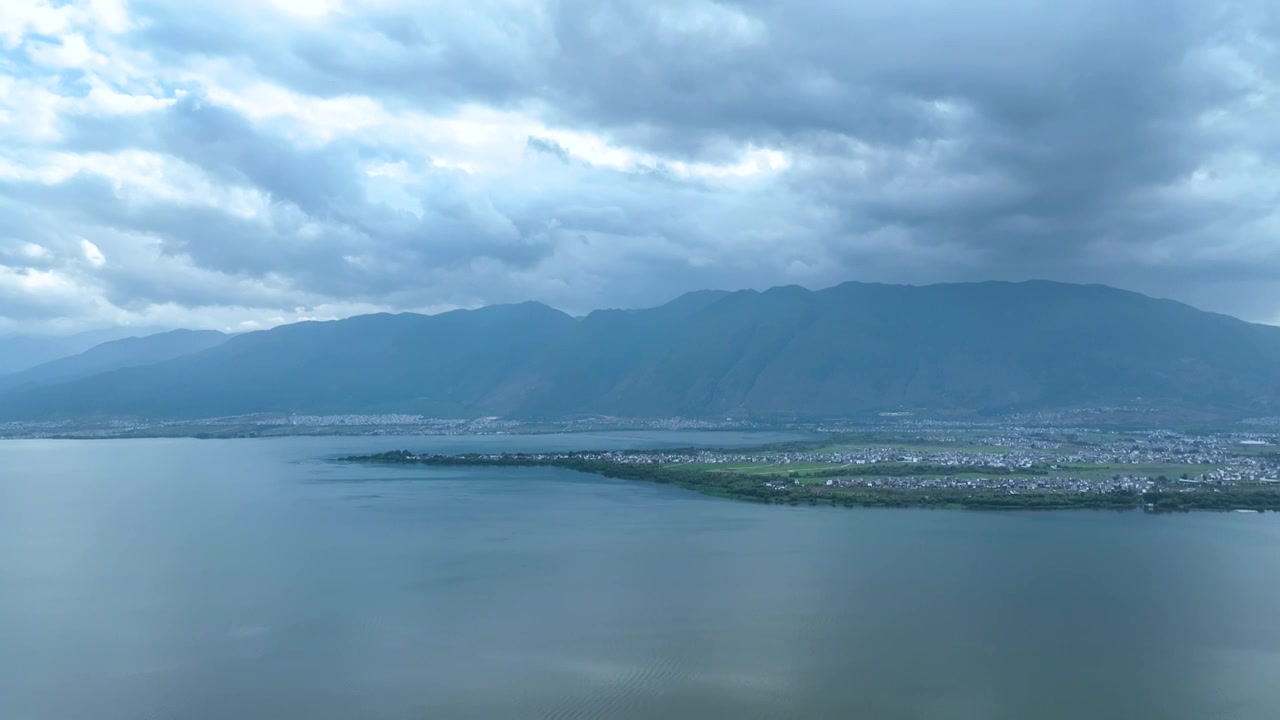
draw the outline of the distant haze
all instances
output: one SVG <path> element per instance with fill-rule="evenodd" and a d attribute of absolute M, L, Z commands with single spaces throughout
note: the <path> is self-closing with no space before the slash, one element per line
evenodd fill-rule
<path fill-rule="evenodd" d="M 848 280 L 902 283 L 1044 279 L 1113 285 L 1260 322 L 1280 322 L 1280 29 L 1273 0 L 1080 0 L 1068 2 L 885 0 L 505 0 L 425 3 L 408 0 L 22 0 L 0 5 L 0 333 L 61 333 L 119 326 L 239 331 L 382 311 L 431 312 L 534 300 L 576 315 L 601 307 L 649 307 L 699 288 L 829 287 Z"/>
<path fill-rule="evenodd" d="M 213 347 L 225 341 L 229 336 L 215 331 L 174 330 L 167 332 L 109 341 L 92 347 L 81 353 L 61 357 L 7 374 L 0 374 L 0 391 L 13 388 L 55 384 L 123 368 L 149 365 Z M 33 342 L 39 338 L 29 338 Z"/>
<path fill-rule="evenodd" d="M 157 330 L 116 327 L 68 334 L 14 334 L 0 335 L 0 375 L 22 371 L 38 365 L 83 352 L 100 344 L 123 338 L 153 334 Z"/>

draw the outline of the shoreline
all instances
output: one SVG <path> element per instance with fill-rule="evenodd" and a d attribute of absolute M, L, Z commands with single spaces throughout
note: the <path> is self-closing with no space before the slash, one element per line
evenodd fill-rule
<path fill-rule="evenodd" d="M 712 473 L 660 463 L 625 463 L 586 457 L 587 453 L 567 453 L 552 457 L 520 453 L 452 455 L 418 455 L 403 450 L 371 455 L 356 455 L 336 459 L 341 462 L 448 467 L 551 467 L 612 478 L 674 486 L 714 497 L 767 504 L 846 507 L 921 508 L 979 510 L 1134 510 L 1157 514 L 1192 511 L 1251 512 L 1280 511 L 1280 488 L 1238 485 L 1225 488 L 1179 488 L 1174 482 L 1149 492 L 1030 492 L 968 491 L 949 488 L 932 488 L 915 490 L 839 487 L 763 481 L 759 477 L 741 473 Z"/>

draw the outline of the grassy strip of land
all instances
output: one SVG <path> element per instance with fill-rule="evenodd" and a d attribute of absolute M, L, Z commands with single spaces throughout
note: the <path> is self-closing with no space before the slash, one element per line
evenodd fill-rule
<path fill-rule="evenodd" d="M 1217 469 L 1215 465 L 1171 464 L 1137 464 L 1121 465 L 1091 464 L 1019 467 L 984 465 L 944 465 L 924 463 L 887 462 L 856 464 L 839 464 L 825 462 L 766 463 L 765 462 L 736 462 L 688 464 L 684 468 L 711 473 L 734 473 L 766 478 L 784 478 L 797 480 L 803 484 L 821 483 L 830 478 L 890 478 L 899 477 L 940 478 L 946 477 L 967 479 L 1005 477 L 1011 479 L 1030 479 L 1047 476 L 1072 477 L 1087 480 L 1101 481 L 1120 476 L 1145 477 L 1163 477 L 1167 480 L 1197 477 Z"/>
<path fill-rule="evenodd" d="M 706 467 L 665 463 L 624 463 L 577 454 L 546 456 L 518 454 L 492 455 L 415 455 L 402 450 L 375 455 L 346 457 L 346 461 L 462 467 L 554 467 L 620 479 L 644 481 L 684 488 L 712 496 L 774 504 L 861 507 L 922 507 L 979 509 L 1144 509 L 1157 512 L 1200 510 L 1233 510 L 1280 511 L 1280 488 L 1268 485 L 1237 485 L 1221 487 L 1187 487 L 1170 480 L 1150 492 L 1088 492 L 975 490 L 960 488 L 907 488 L 840 487 L 792 482 L 767 484 L 761 474 L 729 470 L 708 471 Z"/>
<path fill-rule="evenodd" d="M 776 452 L 805 451 L 810 452 L 839 452 L 869 449 L 885 449 L 920 452 L 949 452 L 994 453 L 1007 452 L 1010 448 L 994 445 L 972 444 L 981 437 L 981 433 L 963 433 L 953 434 L 955 440 L 944 440 L 935 437 L 867 432 L 831 433 L 826 439 L 818 442 L 802 440 L 774 443 L 759 447 L 759 451 Z"/>

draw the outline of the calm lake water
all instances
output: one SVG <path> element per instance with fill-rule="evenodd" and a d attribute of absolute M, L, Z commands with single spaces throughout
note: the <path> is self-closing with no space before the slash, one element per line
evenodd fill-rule
<path fill-rule="evenodd" d="M 1272 514 L 1006 513 L 768 507 L 718 500 L 674 489 L 559 471 L 365 467 L 332 463 L 334 455 L 401 448 L 458 451 L 750 444 L 772 439 L 742 434 L 637 433 L 564 436 L 457 438 L 294 438 L 263 440 L 0 441 L 0 720 L 440 718 L 690 718 L 1218 719 L 1280 717 L 1280 516 Z"/>

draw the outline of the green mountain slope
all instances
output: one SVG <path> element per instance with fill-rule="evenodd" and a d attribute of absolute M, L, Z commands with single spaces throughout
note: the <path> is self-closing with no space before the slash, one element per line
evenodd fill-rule
<path fill-rule="evenodd" d="M 849 283 L 816 292 L 792 286 L 762 292 L 694 293 L 657 308 L 636 311 L 606 310 L 577 319 L 535 303 L 437 315 L 374 315 L 327 323 L 305 323 L 239 336 L 215 348 L 143 368 L 132 368 L 52 386 L 0 393 L 0 417 L 13 418 L 119 415 L 198 417 L 265 411 L 332 412 L 408 411 L 437 415 L 551 417 L 585 414 L 631 416 L 722 415 L 830 417 L 901 408 L 945 410 L 1035 409 L 1136 402 L 1237 413 L 1280 412 L 1280 330 L 1113 288 L 1041 282 L 991 283 L 918 286 Z"/>
<path fill-rule="evenodd" d="M 1207 407 L 1258 408 L 1274 406 L 1280 373 L 1280 329 L 1255 325 L 1110 288 L 1043 283 L 985 283 L 912 287 L 850 283 L 815 293 L 796 288 L 779 288 L 763 293 L 737 293 L 701 314 L 620 387 L 613 410 L 621 414 L 657 407 L 762 415 L 794 413 L 831 417 L 862 410 L 907 407 L 978 409 L 1001 407 L 1059 407 L 1091 403 L 1126 403 L 1136 399 Z"/>
<path fill-rule="evenodd" d="M 446 415 L 470 413 L 476 399 L 516 370 L 523 359 L 575 322 L 569 316 L 542 305 L 530 303 L 429 316 L 409 314 L 361 316 L 333 322 L 306 322 L 238 336 L 214 348 L 150 366 L 124 369 L 50 387 L 16 390 L 0 396 L 0 417 L 143 416 L 185 418 L 243 414 L 266 411 L 335 412 L 400 411 Z"/>

